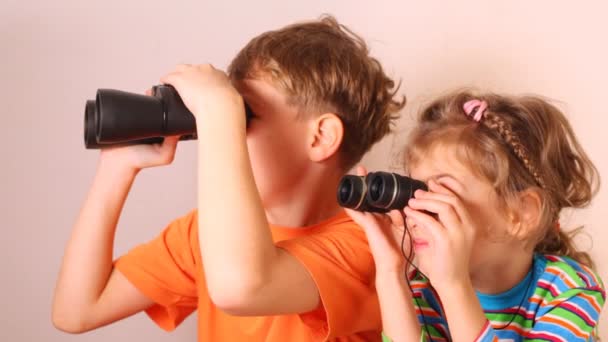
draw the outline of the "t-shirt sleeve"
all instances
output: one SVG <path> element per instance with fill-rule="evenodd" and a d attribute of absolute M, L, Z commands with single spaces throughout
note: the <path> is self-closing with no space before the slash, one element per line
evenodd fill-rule
<path fill-rule="evenodd" d="M 564 292 L 539 309 L 539 317 L 535 323 L 533 329 L 528 335 L 526 340 L 545 339 L 549 337 L 557 337 L 567 341 L 591 341 L 596 339 L 596 329 L 600 313 L 605 301 L 605 293 L 604 289 L 598 286 L 593 288 L 574 288 Z"/>
<path fill-rule="evenodd" d="M 115 262 L 115 267 L 136 287 L 146 296 L 156 303 L 145 311 L 152 320 L 165 330 L 169 331 L 174 329 L 189 315 L 196 309 L 197 301 L 197 292 L 195 278 L 195 260 L 191 245 L 192 234 L 196 234 L 196 215 L 194 211 L 189 214 L 170 223 L 159 236 L 147 243 L 137 246 Z"/>
<path fill-rule="evenodd" d="M 309 326 L 315 337 L 330 339 L 341 336 L 373 331 L 380 341 L 381 324 L 379 306 L 374 284 L 374 263 L 364 233 L 353 222 L 353 224 L 298 238 L 279 242 L 278 246 L 286 250 L 303 264 L 311 275 L 317 285 L 321 300 L 319 308 L 313 312 L 300 314 L 301 319 Z"/>

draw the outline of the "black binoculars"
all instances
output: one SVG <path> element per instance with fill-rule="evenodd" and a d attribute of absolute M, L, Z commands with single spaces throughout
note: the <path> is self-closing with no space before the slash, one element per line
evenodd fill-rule
<path fill-rule="evenodd" d="M 87 100 L 85 109 L 84 132 L 85 148 L 92 149 L 121 145 L 146 144 L 161 143 L 166 136 L 179 135 L 181 140 L 192 140 L 197 139 L 195 117 L 186 107 L 175 89 L 169 85 L 157 85 L 152 88 L 152 96 L 126 92 L 112 89 L 98 89 L 95 100 Z M 253 114 L 249 106 L 245 103 L 245 111 L 248 125 Z"/>
<path fill-rule="evenodd" d="M 395 209 L 400 210 L 406 206 L 410 198 L 414 197 L 414 192 L 419 189 L 428 190 L 427 186 L 424 182 L 400 175 L 395 173 L 383 172 L 373 172 L 363 176 L 346 175 L 342 177 L 337 190 L 337 197 L 339 205 L 343 207 L 361 211 L 385 213 Z"/>

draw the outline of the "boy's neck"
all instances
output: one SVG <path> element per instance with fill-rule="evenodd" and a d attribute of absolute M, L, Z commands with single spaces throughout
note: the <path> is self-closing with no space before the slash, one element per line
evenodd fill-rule
<path fill-rule="evenodd" d="M 306 179 L 302 179 L 279 199 L 275 199 L 272 203 L 265 205 L 266 216 L 270 224 L 285 227 L 294 227 L 294 228 L 311 226 L 337 215 L 343 209 L 337 204 L 336 193 L 339 182 L 343 174 L 335 172 L 330 174 L 317 170 L 317 172 L 309 172 L 310 176 Z"/>

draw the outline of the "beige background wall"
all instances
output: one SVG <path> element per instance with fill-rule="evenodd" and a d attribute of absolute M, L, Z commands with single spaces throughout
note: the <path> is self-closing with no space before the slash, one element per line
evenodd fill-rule
<path fill-rule="evenodd" d="M 329 12 L 364 36 L 390 73 L 401 77 L 410 102 L 399 128 L 404 129 L 421 101 L 444 89 L 461 85 L 473 85 L 499 91 L 541 93 L 561 101 L 582 141 L 603 175 L 608 181 L 608 155 L 606 151 L 606 88 L 608 52 L 608 3 L 601 1 L 402 1 L 379 0 L 367 2 L 309 0 L 305 2 L 269 1 L 180 1 L 134 0 L 78 1 L 74 0 L 38 1 L 1 0 L 0 11 L 0 112 L 1 121 L 0 216 L 3 222 L 0 261 L 3 276 L 0 285 L 0 341 L 195 341 L 194 316 L 173 334 L 161 332 L 142 315 L 86 335 L 74 337 L 53 330 L 50 321 L 51 296 L 63 248 L 80 205 L 92 179 L 97 152 L 84 150 L 82 139 L 84 101 L 93 97 L 97 88 L 106 87 L 141 92 L 153 84 L 177 62 L 210 62 L 224 68 L 232 57 L 253 35 L 297 20 L 316 18 L 320 13 Z M 135 244 L 153 237 L 169 220 L 195 206 L 195 143 L 181 143 L 173 166 L 143 172 L 135 184 L 121 220 L 116 242 L 117 255 Z M 603 187 L 592 209 L 574 215 L 570 222 L 586 224 L 594 246 L 592 250 L 604 278 L 608 280 L 608 234 L 604 225 L 608 196 L 608 187 Z M 377 169 L 389 166 L 393 137 L 381 142 L 364 161 L 368 168 Z M 604 338 L 608 338 L 608 319 L 603 315 Z"/>

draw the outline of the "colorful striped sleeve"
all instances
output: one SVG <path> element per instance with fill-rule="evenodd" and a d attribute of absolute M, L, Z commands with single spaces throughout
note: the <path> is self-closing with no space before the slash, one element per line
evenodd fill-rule
<path fill-rule="evenodd" d="M 500 341 L 494 332 L 494 331 L 491 324 L 490 325 L 490 321 L 486 321 L 486 323 L 483 327 L 481 332 L 480 332 L 478 337 L 473 341 L 475 342 L 491 342 Z"/>
<path fill-rule="evenodd" d="M 595 330 L 599 317 L 600 312 L 605 300 L 605 292 L 601 287 L 584 289 L 576 288 L 567 290 L 544 305 L 537 315 L 533 328 L 526 333 L 525 341 L 548 341 L 579 342 L 594 341 L 595 337 Z M 475 342 L 487 342 L 498 341 L 497 334 L 489 323 L 485 325 Z"/>
<path fill-rule="evenodd" d="M 562 293 L 546 305 L 543 309 L 548 309 L 537 320 L 532 331 L 529 332 L 527 338 L 531 341 L 592 341 L 601 309 L 605 301 L 605 292 L 601 287 L 596 288 L 582 289 L 571 289 Z"/>

